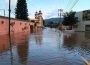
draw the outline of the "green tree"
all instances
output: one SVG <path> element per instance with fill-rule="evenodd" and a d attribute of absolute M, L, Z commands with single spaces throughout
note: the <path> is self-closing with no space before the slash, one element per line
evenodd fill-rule
<path fill-rule="evenodd" d="M 51 27 L 52 28 L 54 23 L 52 22 L 54 21 L 49 21 L 49 27 Z"/>
<path fill-rule="evenodd" d="M 78 18 L 76 16 L 75 18 L 75 13 L 77 12 L 68 12 L 70 13 L 66 13 L 66 15 L 64 17 L 63 25 L 67 25 L 72 27 L 72 26 L 78 22 Z"/>
<path fill-rule="evenodd" d="M 17 5 L 15 11 L 15 15 L 16 19 L 28 20 L 28 13 L 26 0 L 17 0 Z"/>

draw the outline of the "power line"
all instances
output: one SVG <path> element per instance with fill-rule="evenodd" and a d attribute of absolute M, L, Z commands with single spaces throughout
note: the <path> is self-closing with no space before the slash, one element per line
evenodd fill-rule
<path fill-rule="evenodd" d="M 70 4 L 72 1 L 73 0 L 68 0 L 65 10 L 67 10 L 68 9 Z"/>
<path fill-rule="evenodd" d="M 78 2 L 80 0 L 76 0 L 72 7 L 70 8 L 70 12 Z"/>
<path fill-rule="evenodd" d="M 68 8 L 68 11 L 71 11 L 76 4 L 77 4 L 79 0 L 69 0 L 67 6 L 66 7 L 66 11 Z M 69 5 L 72 4 L 71 6 Z"/>

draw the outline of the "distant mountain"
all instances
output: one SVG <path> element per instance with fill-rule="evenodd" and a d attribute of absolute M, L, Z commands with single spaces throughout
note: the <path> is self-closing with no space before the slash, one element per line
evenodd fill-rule
<path fill-rule="evenodd" d="M 58 23 L 63 22 L 63 18 L 59 19 L 61 18 L 51 18 L 49 19 L 45 19 L 45 24 L 47 24 L 51 22 L 56 23 Z"/>

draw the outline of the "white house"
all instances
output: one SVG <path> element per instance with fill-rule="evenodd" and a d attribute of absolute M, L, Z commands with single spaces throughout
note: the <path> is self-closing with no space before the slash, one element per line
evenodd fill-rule
<path fill-rule="evenodd" d="M 74 16 L 78 17 L 79 22 L 78 23 L 78 28 L 74 31 L 90 31 L 90 10 L 86 10 L 84 11 L 76 12 L 76 15 Z"/>

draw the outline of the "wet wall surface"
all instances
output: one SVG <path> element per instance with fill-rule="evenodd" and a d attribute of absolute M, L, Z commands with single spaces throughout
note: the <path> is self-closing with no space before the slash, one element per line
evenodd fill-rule
<path fill-rule="evenodd" d="M 81 57 L 82 56 L 84 56 L 89 62 L 90 60 L 90 36 L 89 32 L 80 32 L 66 31 L 62 32 L 54 29 L 47 28 L 39 32 L 30 34 L 25 34 L 21 33 L 15 34 L 11 36 L 12 50 L 11 52 L 10 49 L 10 45 L 8 40 L 9 40 L 7 35 L 3 36 L 0 36 L 0 65 L 85 65 Z"/>

